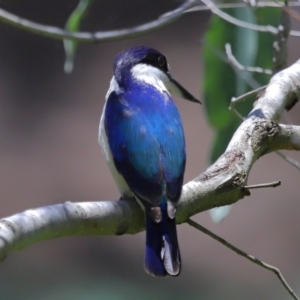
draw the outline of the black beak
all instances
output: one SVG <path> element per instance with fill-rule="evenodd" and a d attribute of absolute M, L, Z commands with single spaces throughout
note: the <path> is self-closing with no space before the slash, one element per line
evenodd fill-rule
<path fill-rule="evenodd" d="M 186 100 L 197 103 L 202 104 L 198 99 L 197 99 L 188 91 L 178 82 L 170 76 L 169 75 L 170 85 L 170 92 L 173 93 L 178 96 Z"/>

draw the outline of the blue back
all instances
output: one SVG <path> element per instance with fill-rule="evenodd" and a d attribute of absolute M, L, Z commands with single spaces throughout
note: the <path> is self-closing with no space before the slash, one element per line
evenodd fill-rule
<path fill-rule="evenodd" d="M 173 101 L 167 92 L 161 92 L 146 83 L 140 82 L 136 82 L 128 89 L 122 89 L 118 93 L 113 92 L 108 96 L 105 112 L 105 129 L 109 145 L 116 168 L 123 177 L 133 192 L 141 199 L 156 205 L 160 204 L 164 193 L 164 186 L 166 186 L 166 197 L 175 204 L 179 199 L 181 191 L 186 160 L 184 134 L 179 113 Z"/>

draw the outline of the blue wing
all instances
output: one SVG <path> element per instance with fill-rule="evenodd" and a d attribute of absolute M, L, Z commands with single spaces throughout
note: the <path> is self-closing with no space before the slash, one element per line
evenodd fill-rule
<path fill-rule="evenodd" d="M 121 93 L 112 92 L 108 97 L 105 112 L 105 129 L 109 145 L 114 161 L 117 170 L 123 177 L 133 192 L 140 198 L 154 205 L 159 205 L 161 201 L 166 185 L 166 195 L 169 200 L 175 203 L 179 200 L 181 191 L 186 160 L 184 135 L 181 121 L 178 110 L 168 93 L 162 93 L 154 88 L 149 87 L 147 90 L 139 88 Z"/>

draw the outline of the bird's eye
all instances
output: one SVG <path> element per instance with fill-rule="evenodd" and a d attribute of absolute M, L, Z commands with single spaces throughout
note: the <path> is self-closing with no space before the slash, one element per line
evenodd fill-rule
<path fill-rule="evenodd" d="M 163 67 L 165 64 L 165 60 L 163 56 L 159 56 L 158 58 L 158 62 L 159 66 Z"/>

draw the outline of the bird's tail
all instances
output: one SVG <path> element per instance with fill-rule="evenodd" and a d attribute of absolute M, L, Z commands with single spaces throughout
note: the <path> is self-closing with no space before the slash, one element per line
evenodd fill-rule
<path fill-rule="evenodd" d="M 177 237 L 176 224 L 175 217 L 170 218 L 167 211 L 167 204 L 165 200 L 160 206 L 155 208 L 158 211 L 154 212 L 159 216 L 153 216 L 153 213 L 146 211 L 146 239 L 145 268 L 146 272 L 156 277 L 171 276 L 178 276 L 181 269 L 181 260 Z"/>

